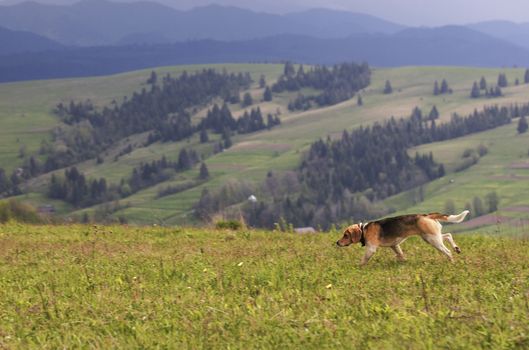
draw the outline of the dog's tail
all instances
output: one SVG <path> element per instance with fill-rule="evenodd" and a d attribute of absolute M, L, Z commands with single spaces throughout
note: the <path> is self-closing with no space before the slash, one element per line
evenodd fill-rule
<path fill-rule="evenodd" d="M 439 221 L 443 221 L 453 223 L 458 223 L 462 222 L 469 213 L 469 211 L 468 210 L 464 210 L 464 211 L 457 215 L 449 215 L 437 213 L 433 213 L 426 215 L 430 218 Z"/>

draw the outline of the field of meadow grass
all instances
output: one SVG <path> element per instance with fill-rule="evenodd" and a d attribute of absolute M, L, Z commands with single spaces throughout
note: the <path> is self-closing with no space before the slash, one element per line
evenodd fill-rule
<path fill-rule="evenodd" d="M 0 348 L 16 349 L 91 348 L 170 348 L 181 349 L 220 348 L 224 349 L 277 348 L 467 349 L 472 348 L 499 349 L 529 348 L 529 236 L 509 237 L 462 234 L 453 236 L 463 252 L 452 263 L 418 238 L 409 239 L 403 246 L 408 261 L 398 263 L 389 249 L 380 249 L 366 267 L 358 267 L 363 250 L 359 245 L 339 249 L 334 244 L 341 232 L 299 235 L 291 233 L 245 230 L 235 232 L 203 228 L 140 227 L 76 225 L 64 226 L 37 226 L 9 223 L 0 227 Z"/>

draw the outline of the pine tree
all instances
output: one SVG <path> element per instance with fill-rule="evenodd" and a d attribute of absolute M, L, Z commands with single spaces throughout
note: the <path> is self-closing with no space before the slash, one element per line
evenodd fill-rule
<path fill-rule="evenodd" d="M 157 82 L 157 75 L 155 71 L 151 71 L 151 74 L 148 80 L 147 79 L 147 84 L 155 85 Z"/>
<path fill-rule="evenodd" d="M 482 201 L 479 197 L 474 197 L 473 200 L 473 211 L 475 216 L 477 217 L 485 214 L 485 212 Z"/>
<path fill-rule="evenodd" d="M 180 152 L 179 154 L 178 161 L 177 165 L 179 170 L 184 170 L 189 169 L 192 165 L 191 158 L 190 160 L 189 154 L 185 148 L 183 148 Z"/>
<path fill-rule="evenodd" d="M 385 93 L 383 94 L 391 94 L 393 91 L 393 89 L 389 80 L 386 80 L 385 87 L 383 92 Z"/>
<path fill-rule="evenodd" d="M 200 142 L 203 143 L 207 143 L 209 141 L 209 137 L 206 129 L 204 127 L 200 132 Z"/>
<path fill-rule="evenodd" d="M 446 175 L 445 169 L 443 164 L 440 164 L 438 170 L 438 177 L 442 177 Z"/>
<path fill-rule="evenodd" d="M 438 118 L 439 118 L 439 113 L 435 105 L 434 105 L 431 110 L 429 114 L 429 118 L 430 120 L 434 120 Z"/>
<path fill-rule="evenodd" d="M 266 86 L 266 82 L 265 77 L 266 76 L 262 75 L 261 74 L 259 82 L 259 86 L 260 88 L 264 88 Z"/>
<path fill-rule="evenodd" d="M 529 69 L 526 69 L 524 76 L 524 82 L 525 84 L 529 84 Z"/>
<path fill-rule="evenodd" d="M 361 95 L 359 94 L 357 97 L 357 104 L 358 106 L 362 106 L 363 104 L 363 100 Z"/>
<path fill-rule="evenodd" d="M 525 116 L 523 116 L 519 118 L 517 129 L 518 133 L 521 134 L 527 132 L 529 126 Z"/>
<path fill-rule="evenodd" d="M 481 77 L 480 83 L 478 84 L 480 84 L 480 88 L 481 90 L 485 90 L 487 89 L 487 85 L 486 81 L 484 77 Z"/>
<path fill-rule="evenodd" d="M 248 92 L 247 91 L 244 95 L 243 99 L 242 106 L 245 107 L 249 106 L 253 104 L 253 100 L 251 94 Z"/>
<path fill-rule="evenodd" d="M 445 79 L 443 79 L 441 85 L 440 92 L 441 94 L 445 94 L 449 92 L 449 90 L 447 82 Z"/>
<path fill-rule="evenodd" d="M 499 198 L 498 194 L 494 191 L 489 193 L 488 193 L 485 198 L 486 199 L 487 207 L 489 213 L 497 211 L 498 209 L 499 202 Z"/>
<path fill-rule="evenodd" d="M 501 97 L 503 95 L 502 92 L 501 88 L 498 86 L 496 86 L 494 92 L 493 96 L 496 97 Z"/>
<path fill-rule="evenodd" d="M 263 100 L 269 102 L 267 101 L 272 101 L 272 92 L 270 88 L 271 87 L 266 86 L 263 97 Z"/>
<path fill-rule="evenodd" d="M 285 63 L 284 70 L 284 75 L 288 77 L 296 75 L 295 74 L 295 68 L 292 62 L 288 61 Z"/>
<path fill-rule="evenodd" d="M 199 178 L 203 180 L 210 178 L 209 177 L 209 172 L 207 167 L 205 163 L 202 162 L 201 167 L 200 165 L 200 169 Z"/>
<path fill-rule="evenodd" d="M 498 77 L 498 84 L 496 84 L 500 87 L 506 87 L 508 86 L 508 82 L 505 73 L 500 73 Z"/>
<path fill-rule="evenodd" d="M 440 94 L 440 91 L 438 82 L 437 79 L 434 83 L 433 94 L 437 96 L 438 95 Z"/>
<path fill-rule="evenodd" d="M 231 134 L 229 130 L 225 129 L 222 136 L 224 142 L 223 143 L 223 149 L 227 149 L 231 147 L 232 145 Z"/>
<path fill-rule="evenodd" d="M 476 81 L 475 83 L 474 81 L 470 96 L 472 97 L 470 98 L 479 98 L 480 94 L 480 90 Z"/>

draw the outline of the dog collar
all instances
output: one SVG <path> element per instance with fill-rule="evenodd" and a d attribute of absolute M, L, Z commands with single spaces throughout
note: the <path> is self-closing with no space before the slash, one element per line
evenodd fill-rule
<path fill-rule="evenodd" d="M 365 236 L 365 229 L 369 223 L 360 223 L 360 227 L 361 233 L 360 242 L 363 247 L 366 245 Z"/>

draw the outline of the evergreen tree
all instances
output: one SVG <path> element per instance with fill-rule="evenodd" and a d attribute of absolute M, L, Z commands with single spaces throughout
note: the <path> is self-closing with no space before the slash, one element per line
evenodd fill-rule
<path fill-rule="evenodd" d="M 430 120 L 434 120 L 438 118 L 439 118 L 439 113 L 435 105 L 434 105 L 431 110 L 429 114 L 429 118 Z"/>
<path fill-rule="evenodd" d="M 411 119 L 417 121 L 422 121 L 422 112 L 417 106 L 412 110 Z"/>
<path fill-rule="evenodd" d="M 477 196 L 473 198 L 473 211 L 475 216 L 478 217 L 485 214 L 485 212 L 482 201 L 479 197 L 478 198 Z"/>
<path fill-rule="evenodd" d="M 446 172 L 445 171 L 444 165 L 442 164 L 439 165 L 438 173 L 438 177 L 440 178 L 444 176 L 445 176 Z"/>
<path fill-rule="evenodd" d="M 444 79 L 443 78 L 441 85 L 440 92 L 441 94 L 445 94 L 449 92 L 449 88 L 446 80 Z"/>
<path fill-rule="evenodd" d="M 384 94 L 391 94 L 393 91 L 393 89 L 389 80 L 386 80 L 386 81 L 384 89 Z"/>
<path fill-rule="evenodd" d="M 474 81 L 470 96 L 472 97 L 470 98 L 479 98 L 480 94 L 480 90 L 476 81 L 475 83 Z"/>
<path fill-rule="evenodd" d="M 485 90 L 487 89 L 487 85 L 486 81 L 484 77 L 481 77 L 480 81 L 479 85 L 480 83 L 480 88 L 481 90 Z"/>
<path fill-rule="evenodd" d="M 508 86 L 508 82 L 505 73 L 500 73 L 498 77 L 498 81 L 497 85 L 500 87 L 506 87 Z"/>
<path fill-rule="evenodd" d="M 225 129 L 222 136 L 223 142 L 223 149 L 227 149 L 231 147 L 232 145 L 231 134 L 229 130 Z"/>
<path fill-rule="evenodd" d="M 284 70 L 284 76 L 289 77 L 294 76 L 295 74 L 295 68 L 292 62 L 288 61 L 285 63 Z"/>
<path fill-rule="evenodd" d="M 157 75 L 155 71 L 151 71 L 151 74 L 147 81 L 147 84 L 155 85 L 157 82 Z"/>
<path fill-rule="evenodd" d="M 261 74 L 259 82 L 259 86 L 260 88 L 264 88 L 266 86 L 266 82 L 265 77 L 266 76 L 262 75 Z"/>
<path fill-rule="evenodd" d="M 494 212 L 498 210 L 499 201 L 499 197 L 497 193 L 495 191 L 488 193 L 485 198 L 488 207 L 488 211 L 489 213 Z"/>
<path fill-rule="evenodd" d="M 526 69 L 524 76 L 524 82 L 525 84 L 529 84 L 529 69 Z"/>
<path fill-rule="evenodd" d="M 207 143 L 209 141 L 209 137 L 206 129 L 204 128 L 202 128 L 200 132 L 200 142 L 203 143 Z"/>
<path fill-rule="evenodd" d="M 440 91 L 438 82 L 437 79 L 434 83 L 433 94 L 437 96 L 438 95 L 440 94 Z"/>
<path fill-rule="evenodd" d="M 269 102 L 267 101 L 272 101 L 272 92 L 270 88 L 271 87 L 266 86 L 263 97 L 263 100 Z"/>
<path fill-rule="evenodd" d="M 498 86 L 496 86 L 494 90 L 494 97 L 501 97 L 502 95 L 502 91 L 500 87 Z"/>
<path fill-rule="evenodd" d="M 199 178 L 203 180 L 210 178 L 209 177 L 209 172 L 207 167 L 205 163 L 202 162 L 201 167 L 200 165 L 200 169 Z"/>
<path fill-rule="evenodd" d="M 298 79 L 299 78 L 303 78 L 303 77 L 305 74 L 304 68 L 303 64 L 300 64 L 296 75 Z"/>
<path fill-rule="evenodd" d="M 523 116 L 519 118 L 517 129 L 518 133 L 521 134 L 527 132 L 529 126 L 525 116 Z"/>
<path fill-rule="evenodd" d="M 363 104 L 363 100 L 361 95 L 359 94 L 357 97 L 357 104 L 358 106 L 362 106 Z"/>
<path fill-rule="evenodd" d="M 248 92 L 247 91 L 244 95 L 242 105 L 243 107 L 247 107 L 253 104 L 253 100 L 251 94 Z"/>
<path fill-rule="evenodd" d="M 184 147 L 180 152 L 179 154 L 177 166 L 179 170 L 185 170 L 191 168 L 192 164 L 192 162 L 188 152 Z"/>

